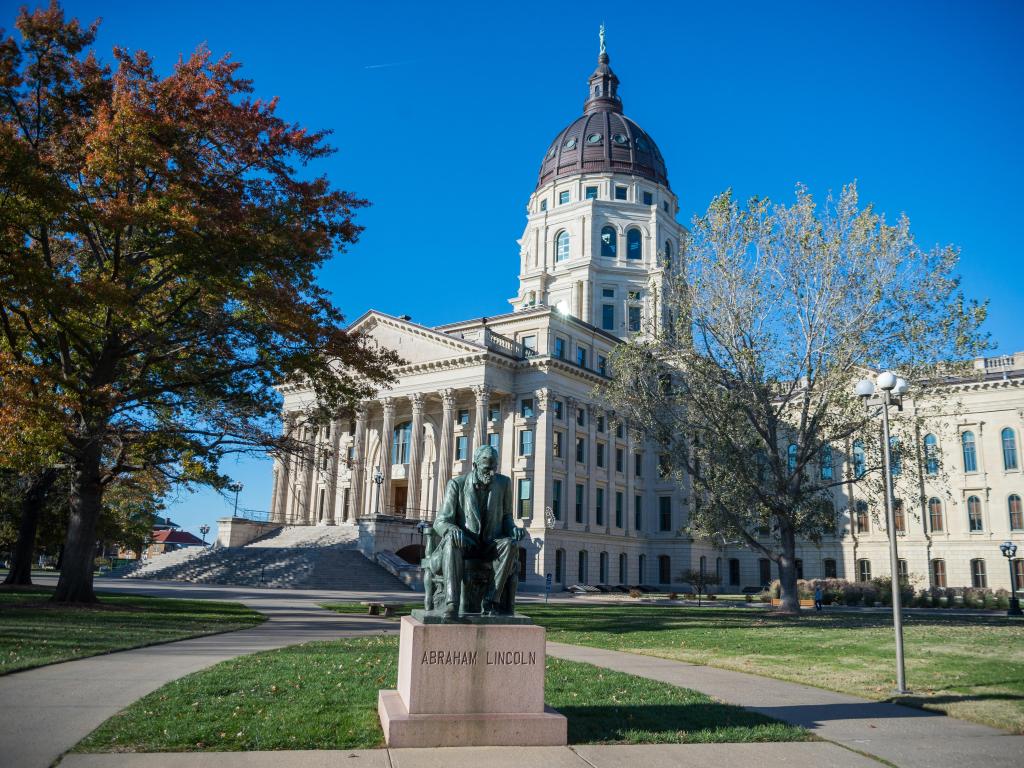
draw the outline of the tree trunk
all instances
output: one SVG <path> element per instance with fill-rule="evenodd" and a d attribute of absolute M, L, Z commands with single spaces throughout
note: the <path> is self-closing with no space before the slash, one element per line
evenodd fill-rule
<path fill-rule="evenodd" d="M 57 477 L 57 470 L 48 468 L 34 478 L 22 498 L 18 537 L 13 551 L 10 569 L 3 583 L 7 585 L 31 585 L 31 570 L 35 547 L 38 524 L 47 496 Z"/>
<path fill-rule="evenodd" d="M 781 602 L 780 611 L 784 613 L 799 614 L 800 610 L 795 557 L 795 533 L 791 526 L 779 519 L 779 527 L 781 551 L 778 561 L 780 585 L 780 594 Z"/>
<path fill-rule="evenodd" d="M 97 603 L 93 587 L 93 573 L 96 543 L 96 526 L 102 506 L 102 487 L 100 481 L 100 452 L 96 440 L 74 461 L 71 485 L 70 514 L 66 538 L 62 553 L 62 565 L 58 584 L 52 600 L 56 602 L 85 603 Z"/>

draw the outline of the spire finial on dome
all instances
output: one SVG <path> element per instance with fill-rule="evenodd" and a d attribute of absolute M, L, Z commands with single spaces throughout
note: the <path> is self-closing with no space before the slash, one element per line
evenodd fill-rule
<path fill-rule="evenodd" d="M 606 33 L 605 24 L 602 22 L 599 28 L 599 39 L 600 43 L 599 54 L 606 54 Z"/>
<path fill-rule="evenodd" d="M 622 113 L 621 102 L 617 94 L 618 79 L 609 66 L 609 58 L 606 48 L 606 30 L 603 22 L 599 28 L 599 54 L 597 67 L 588 80 L 588 97 L 584 106 L 585 113 L 605 110 Z"/>

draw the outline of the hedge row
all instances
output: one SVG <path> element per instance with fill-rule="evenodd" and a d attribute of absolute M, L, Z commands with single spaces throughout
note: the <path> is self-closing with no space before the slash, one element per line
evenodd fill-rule
<path fill-rule="evenodd" d="M 985 609 L 1005 609 L 1009 607 L 1010 593 L 1007 589 L 998 589 L 967 587 L 934 587 L 918 590 L 906 582 L 900 582 L 901 604 L 905 606 L 933 608 L 958 607 Z M 852 606 L 880 604 L 886 606 L 892 603 L 891 581 L 890 577 L 880 577 L 867 582 L 852 582 L 842 579 L 799 580 L 798 585 L 799 597 L 805 599 L 812 599 L 817 586 L 823 589 L 823 603 Z M 776 579 L 760 597 L 765 602 L 780 595 L 780 583 Z"/>

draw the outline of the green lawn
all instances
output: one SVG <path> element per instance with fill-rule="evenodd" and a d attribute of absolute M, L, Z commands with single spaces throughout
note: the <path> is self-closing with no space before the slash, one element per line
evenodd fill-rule
<path fill-rule="evenodd" d="M 346 614 L 368 615 L 368 606 L 362 604 L 358 603 L 327 603 L 321 604 L 321 607 L 337 613 Z M 411 602 L 398 605 L 394 608 L 394 617 L 399 617 L 410 614 L 413 609 L 423 609 L 423 600 L 416 602 Z M 384 618 L 379 615 L 372 618 Z"/>
<path fill-rule="evenodd" d="M 805 612 L 796 619 L 765 612 L 741 609 L 705 609 L 649 605 L 606 606 L 522 605 L 520 609 L 548 629 L 548 640 L 614 649 L 753 673 L 875 699 L 889 699 L 895 684 L 894 640 L 890 615 L 843 612 Z M 913 695 L 898 700 L 1018 733 L 1024 733 L 1024 622 L 993 616 L 939 616 L 913 613 L 905 615 L 905 648 L 907 683 Z"/>
<path fill-rule="evenodd" d="M 378 689 L 396 687 L 398 643 L 394 635 L 312 643 L 239 657 L 167 684 L 107 721 L 74 749 L 79 752 L 134 751 L 209 751 L 376 748 L 383 745 L 377 710 Z M 810 739 L 808 732 L 735 707 L 715 703 L 701 694 L 652 681 L 571 662 L 548 659 L 545 701 L 569 718 L 569 742 L 641 743 L 674 742 L 789 741 Z"/>
<path fill-rule="evenodd" d="M 0 589 L 0 675 L 48 664 L 142 646 L 250 627 L 263 621 L 265 617 L 237 603 L 186 600 L 105 594 L 99 594 L 100 604 L 89 607 L 70 607 L 48 603 L 52 590 L 44 588 L 18 589 Z"/>

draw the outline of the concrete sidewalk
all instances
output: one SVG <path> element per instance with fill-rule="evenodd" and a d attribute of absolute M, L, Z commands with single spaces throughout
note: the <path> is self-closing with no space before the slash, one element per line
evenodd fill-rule
<path fill-rule="evenodd" d="M 336 614 L 317 607 L 317 600 L 275 590 L 192 589 L 183 594 L 177 589 L 150 585 L 143 589 L 117 590 L 198 599 L 236 599 L 268 615 L 268 620 L 257 627 L 56 664 L 0 677 L 0 765 L 15 768 L 47 768 L 62 754 L 117 712 L 169 681 L 237 656 L 310 641 L 335 639 L 398 629 L 396 622 Z"/>
<path fill-rule="evenodd" d="M 807 686 L 758 676 L 636 654 L 548 642 L 547 649 L 550 656 L 587 663 L 700 691 L 720 701 L 745 707 L 785 722 L 805 727 L 817 736 L 847 748 L 875 756 L 903 768 L 961 768 L 978 765 L 988 768 L 1020 768 L 1024 763 L 1024 737 L 918 709 L 882 702 L 876 702 Z"/>
<path fill-rule="evenodd" d="M 879 763 L 835 745 L 821 742 L 790 743 L 659 745 L 580 745 L 569 747 L 531 747 L 523 748 L 487 747 L 369 750 L 136 754 L 68 755 L 60 764 L 60 768 L 336 768 L 341 765 L 351 768 L 549 768 L 705 768 L 712 765 L 755 766 L 759 768 L 879 768 Z"/>

